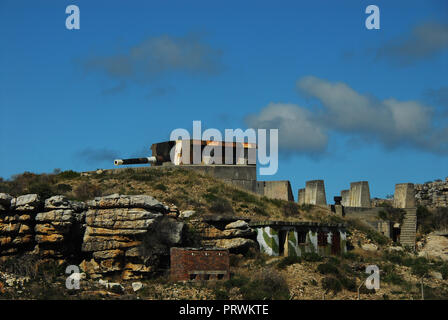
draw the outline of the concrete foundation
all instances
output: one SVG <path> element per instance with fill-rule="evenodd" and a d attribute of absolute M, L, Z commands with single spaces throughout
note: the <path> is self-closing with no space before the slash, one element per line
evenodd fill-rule
<path fill-rule="evenodd" d="M 325 205 L 327 204 L 326 199 L 325 189 L 323 180 L 312 180 L 306 182 L 305 195 L 305 204 L 321 205 Z"/>
<path fill-rule="evenodd" d="M 305 204 L 305 189 L 303 188 L 298 190 L 298 196 L 297 201 L 299 205 L 301 205 Z"/>
<path fill-rule="evenodd" d="M 395 187 L 394 200 L 393 204 L 395 208 L 414 208 L 416 207 L 415 200 L 415 195 L 414 184 L 412 183 L 403 183 L 399 184 L 396 184 Z"/>
<path fill-rule="evenodd" d="M 341 193 L 342 200 L 341 203 L 343 206 L 350 206 L 350 190 L 342 190 Z"/>
<path fill-rule="evenodd" d="M 350 207 L 359 207 L 370 208 L 371 206 L 370 197 L 370 193 L 368 181 L 362 181 L 358 182 L 354 182 L 350 183 Z"/>

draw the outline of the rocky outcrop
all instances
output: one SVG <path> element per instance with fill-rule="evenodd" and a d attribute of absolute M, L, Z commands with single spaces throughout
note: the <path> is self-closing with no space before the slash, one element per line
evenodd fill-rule
<path fill-rule="evenodd" d="M 80 253 L 80 247 L 84 230 L 84 223 L 87 207 L 85 203 L 76 201 L 70 201 L 63 196 L 54 196 L 45 200 L 44 211 L 37 214 L 35 218 L 36 223 L 34 228 L 35 234 L 35 240 L 37 244 L 34 253 L 44 258 L 67 259 L 75 259 Z"/>
<path fill-rule="evenodd" d="M 30 251 L 34 248 L 35 243 L 34 238 L 34 230 L 35 216 L 42 206 L 42 202 L 37 194 L 33 194 L 25 195 L 14 198 L 7 194 L 2 193 L 0 196 L 0 259 L 4 260 L 11 256 Z"/>
<path fill-rule="evenodd" d="M 246 253 L 251 248 L 257 248 L 257 242 L 255 241 L 256 234 L 254 230 L 250 228 L 247 222 L 243 220 L 239 220 L 235 217 L 216 217 L 213 219 L 206 218 L 204 219 L 198 219 L 190 220 L 189 222 L 198 233 L 202 240 L 202 245 L 206 247 L 214 247 L 228 249 L 232 253 Z"/>
<path fill-rule="evenodd" d="M 448 207 L 448 176 L 445 181 L 439 180 L 422 184 L 415 184 L 415 197 L 417 205 L 423 205 L 429 207 Z"/>
<path fill-rule="evenodd" d="M 145 273 L 153 272 L 154 262 L 154 255 L 163 253 L 164 244 L 171 245 L 179 244 L 182 239 L 183 223 L 164 215 L 170 212 L 168 208 L 152 197 L 143 195 L 133 196 L 126 196 L 116 194 L 106 197 L 99 197 L 87 202 L 89 208 L 86 214 L 86 228 L 83 239 L 82 250 L 90 255 L 81 264 L 81 268 L 93 277 L 98 277 L 111 274 L 121 274 L 123 279 L 132 279 L 141 278 Z"/>

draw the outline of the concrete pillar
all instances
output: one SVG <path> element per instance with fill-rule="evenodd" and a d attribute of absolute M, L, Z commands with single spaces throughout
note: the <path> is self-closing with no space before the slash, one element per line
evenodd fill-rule
<path fill-rule="evenodd" d="M 368 181 L 362 181 L 358 182 L 354 182 L 350 183 L 350 207 L 366 207 L 370 208 L 371 207 L 370 198 L 370 194 Z"/>
<path fill-rule="evenodd" d="M 306 181 L 305 195 L 305 204 L 322 205 L 326 205 L 326 197 L 324 184 L 324 180 L 314 180 L 310 181 Z"/>
<path fill-rule="evenodd" d="M 343 206 L 350 206 L 350 190 L 342 190 L 341 193 L 342 200 L 341 203 Z"/>
<path fill-rule="evenodd" d="M 298 204 L 301 205 L 305 204 L 305 190 L 307 189 L 303 188 L 298 190 Z"/>
<path fill-rule="evenodd" d="M 415 193 L 414 184 L 412 183 L 403 183 L 399 184 L 396 184 L 395 187 L 394 200 L 393 204 L 395 208 L 415 208 Z"/>

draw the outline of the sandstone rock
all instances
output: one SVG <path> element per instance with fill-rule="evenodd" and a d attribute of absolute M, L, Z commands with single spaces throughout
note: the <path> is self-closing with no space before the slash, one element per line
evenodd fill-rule
<path fill-rule="evenodd" d="M 404 251 L 403 247 L 397 246 L 390 246 L 392 247 L 388 247 L 387 250 L 387 251 L 392 252 L 399 252 Z"/>
<path fill-rule="evenodd" d="M 361 248 L 366 251 L 377 251 L 378 249 L 378 248 L 375 244 L 369 243 L 365 243 L 367 244 L 362 244 Z"/>
<path fill-rule="evenodd" d="M 42 203 L 39 196 L 36 194 L 26 194 L 28 195 L 23 195 L 18 197 L 11 200 L 11 209 L 13 209 L 17 211 L 34 211 L 41 208 Z"/>
<path fill-rule="evenodd" d="M 252 229 L 248 228 L 246 229 L 227 229 L 223 231 L 224 238 L 225 237 L 248 237 L 253 236 L 257 233 Z"/>
<path fill-rule="evenodd" d="M 443 280 L 443 277 L 441 273 L 436 271 L 430 271 L 429 274 L 432 278 L 439 280 Z"/>
<path fill-rule="evenodd" d="M 0 193 L 0 211 L 5 211 L 9 209 L 11 204 L 11 200 L 14 198 L 10 195 L 5 193 Z"/>
<path fill-rule="evenodd" d="M 187 218 L 193 217 L 196 213 L 195 211 L 191 210 L 188 210 L 184 211 L 180 212 L 180 213 L 179 217 L 184 219 Z"/>
<path fill-rule="evenodd" d="M 72 210 L 64 209 L 56 209 L 58 210 L 53 210 L 51 211 L 38 213 L 35 218 L 36 221 L 41 222 L 68 222 L 72 221 L 74 217 L 74 213 Z"/>
<path fill-rule="evenodd" d="M 87 202 L 87 205 L 91 208 L 138 208 L 149 209 L 155 210 L 159 212 L 167 212 L 168 208 L 166 207 L 160 202 L 151 196 L 145 195 L 125 195 L 113 194 L 108 196 L 102 197 L 97 197 L 93 200 Z"/>
<path fill-rule="evenodd" d="M 229 252 L 232 253 L 236 254 L 241 253 L 245 253 L 251 248 L 257 248 L 258 244 L 254 241 L 249 239 L 241 238 L 233 238 L 231 239 L 220 239 L 216 240 L 204 241 L 206 245 L 211 245 L 218 248 L 229 249 Z"/>
<path fill-rule="evenodd" d="M 233 222 L 226 225 L 225 229 L 245 229 L 249 228 L 249 226 L 247 222 L 243 220 L 239 220 L 234 222 Z"/>
<path fill-rule="evenodd" d="M 97 251 L 93 253 L 93 257 L 96 259 L 111 259 L 119 257 L 124 255 L 124 251 L 123 250 L 113 249 L 115 250 L 111 250 Z"/>
<path fill-rule="evenodd" d="M 143 284 L 140 282 L 133 282 L 132 284 L 132 288 L 134 292 L 136 292 L 142 289 L 143 288 Z"/>
<path fill-rule="evenodd" d="M 182 222 L 177 221 L 171 218 L 167 218 L 157 225 L 158 231 L 163 238 L 165 242 L 166 243 L 172 246 L 175 245 L 180 244 L 182 240 L 183 232 L 185 224 Z"/>

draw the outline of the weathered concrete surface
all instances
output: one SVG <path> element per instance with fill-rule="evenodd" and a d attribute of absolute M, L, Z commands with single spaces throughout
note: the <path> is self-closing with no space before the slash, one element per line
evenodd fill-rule
<path fill-rule="evenodd" d="M 342 190 L 341 193 L 342 200 L 341 203 L 343 206 L 350 206 L 350 190 Z"/>
<path fill-rule="evenodd" d="M 354 182 L 350 183 L 350 207 L 365 207 L 370 208 L 371 206 L 370 197 L 370 193 L 368 181 L 361 181 L 357 182 Z"/>
<path fill-rule="evenodd" d="M 299 205 L 301 205 L 305 204 L 305 190 L 307 189 L 303 188 L 298 190 L 298 197 L 297 201 Z"/>
<path fill-rule="evenodd" d="M 294 199 L 290 183 L 288 180 L 284 180 L 280 181 L 257 181 L 257 193 L 265 196 L 271 199 L 276 199 L 288 201 L 294 201 Z"/>
<path fill-rule="evenodd" d="M 394 201 L 393 204 L 395 208 L 414 208 L 416 207 L 415 200 L 415 193 L 414 184 L 412 183 L 401 183 L 395 185 Z"/>
<path fill-rule="evenodd" d="M 306 182 L 305 195 L 305 204 L 322 205 L 326 205 L 326 198 L 324 182 L 323 180 L 312 180 Z"/>

